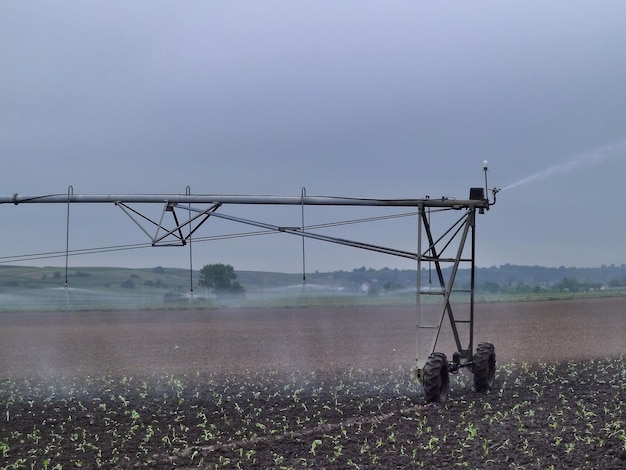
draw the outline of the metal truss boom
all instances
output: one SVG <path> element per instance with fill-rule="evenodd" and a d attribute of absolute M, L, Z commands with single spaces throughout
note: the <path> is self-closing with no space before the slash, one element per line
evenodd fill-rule
<path fill-rule="evenodd" d="M 486 195 L 486 165 L 485 169 L 485 188 L 471 188 L 469 199 L 456 199 L 447 197 L 412 199 L 391 199 L 319 196 L 307 196 L 305 190 L 298 196 L 191 194 L 188 187 L 186 194 L 74 194 L 71 185 L 67 193 L 34 196 L 14 194 L 9 196 L 0 196 L 0 204 L 36 204 L 59 203 L 68 205 L 68 222 L 70 204 L 86 204 L 111 203 L 120 208 L 151 240 L 152 246 L 179 246 L 187 244 L 199 227 L 212 217 L 263 228 L 269 231 L 280 232 L 318 240 L 411 259 L 417 262 L 417 370 L 419 375 L 427 357 L 434 352 L 444 319 L 449 319 L 457 351 L 455 365 L 460 366 L 471 363 L 473 343 L 475 252 L 475 212 L 483 213 L 494 204 L 497 189 L 493 188 L 493 203 Z M 418 215 L 417 250 L 413 252 L 316 233 L 304 226 L 304 215 L 301 227 L 284 227 L 225 214 L 219 211 L 225 205 L 280 205 L 309 206 L 415 207 Z M 433 209 L 437 211 L 451 210 L 460 212 L 460 218 L 438 238 L 434 238 L 430 218 Z M 421 311 L 421 295 L 438 295 L 443 297 L 441 315 L 423 322 Z M 469 294 L 469 313 L 459 316 L 453 312 L 452 301 L 453 292 L 457 297 L 460 292 Z M 470 270 L 470 289 L 453 289 L 459 268 L 462 263 L 468 263 Z M 425 289 L 422 282 L 424 263 L 434 263 L 438 287 Z M 159 220 L 154 220 L 130 204 L 161 204 L 163 208 Z M 429 329 L 434 335 L 432 346 L 423 354 L 421 350 L 420 334 Z M 173 216 L 174 227 L 166 227 L 165 216 L 169 213 Z M 449 263 L 451 267 L 448 279 L 444 278 L 443 263 Z M 458 327 L 468 334 L 468 342 L 464 344 Z M 188 217 L 182 218 L 177 215 L 177 210 L 186 212 Z M 453 246 L 457 250 L 452 254 L 443 256 Z M 426 238 L 427 248 L 422 250 L 423 234 Z M 470 242 L 469 256 L 465 247 L 468 238 Z M 192 207 L 193 203 L 204 207 Z"/>

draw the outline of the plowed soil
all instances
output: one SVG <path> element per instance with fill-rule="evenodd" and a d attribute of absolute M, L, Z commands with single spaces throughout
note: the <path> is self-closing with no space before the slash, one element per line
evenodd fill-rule
<path fill-rule="evenodd" d="M 472 376 L 464 371 L 454 378 L 448 403 L 424 406 L 422 392 L 411 376 L 415 357 L 415 308 L 403 306 L 324 308 L 234 309 L 189 311 L 25 312 L 1 314 L 0 378 L 0 426 L 0 465 L 20 468 L 104 468 L 145 466 L 152 468 L 436 468 L 626 468 L 626 423 L 620 407 L 626 396 L 623 353 L 626 345 L 626 298 L 588 300 L 476 305 L 475 342 L 488 341 L 495 345 L 498 362 L 496 387 L 485 395 L 472 392 Z M 450 356 L 454 350 L 449 334 L 443 334 L 439 349 Z"/>

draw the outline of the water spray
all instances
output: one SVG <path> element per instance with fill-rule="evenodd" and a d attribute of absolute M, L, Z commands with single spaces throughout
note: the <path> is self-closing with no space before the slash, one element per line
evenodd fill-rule
<path fill-rule="evenodd" d="M 563 174 L 578 168 L 586 166 L 588 167 L 598 164 L 612 155 L 626 147 L 626 140 L 614 145 L 608 145 L 599 149 L 588 152 L 574 157 L 562 163 L 551 166 L 543 170 L 529 176 L 521 179 L 501 189 L 502 190 L 507 190 L 535 181 L 543 179 L 555 174 Z"/>

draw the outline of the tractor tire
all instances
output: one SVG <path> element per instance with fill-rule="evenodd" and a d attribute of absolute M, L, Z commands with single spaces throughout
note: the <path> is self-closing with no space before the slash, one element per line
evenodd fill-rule
<path fill-rule="evenodd" d="M 483 392 L 493 388 L 495 380 L 495 375 L 496 357 L 494 345 L 490 343 L 479 343 L 473 358 L 473 363 L 474 383 L 476 392 Z"/>
<path fill-rule="evenodd" d="M 444 353 L 434 353 L 429 356 L 423 370 L 423 384 L 426 403 L 433 403 L 437 402 L 442 403 L 447 400 L 449 389 L 449 375 L 448 362 Z"/>

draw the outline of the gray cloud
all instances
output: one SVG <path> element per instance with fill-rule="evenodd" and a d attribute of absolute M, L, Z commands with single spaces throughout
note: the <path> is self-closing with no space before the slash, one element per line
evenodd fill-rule
<path fill-rule="evenodd" d="M 612 144 L 606 158 L 530 181 L 501 193 L 499 203 L 479 221 L 479 264 L 595 265 L 625 261 L 618 248 L 626 230 L 615 218 L 625 166 L 626 106 L 622 83 L 626 76 L 624 4 L 616 1 L 590 7 L 580 2 L 484 2 L 458 5 L 358 2 L 324 5 L 313 2 L 268 2 L 258 3 L 202 2 L 3 3 L 0 7 L 0 102 L 0 150 L 6 165 L 2 178 L 3 194 L 64 192 L 71 183 L 77 193 L 183 193 L 187 184 L 198 193 L 253 193 L 298 195 L 304 185 L 310 194 L 392 197 L 466 196 L 469 186 L 482 185 L 482 160 L 490 160 L 490 184 L 503 187 Z M 4 256 L 64 247 L 64 207 L 3 207 L 0 211 L 15 226 L 1 249 Z M 198 247 L 199 263 L 225 261 L 243 269 L 299 270 L 292 254 L 281 254 L 285 246 L 300 244 L 274 236 L 242 242 L 210 242 Z M 71 238 L 85 247 L 145 240 L 114 208 L 75 208 Z M 362 265 L 405 267 L 405 262 L 343 249 L 327 257 L 320 246 L 316 269 L 350 268 Z M 184 253 L 139 250 L 116 257 L 76 259 L 83 264 L 185 265 Z M 388 243 L 414 244 L 414 235 L 410 229 Z M 274 217 L 299 220 L 297 209 Z M 242 214 L 259 215 L 257 209 L 241 208 Z M 391 231 L 380 229 L 383 242 Z"/>

